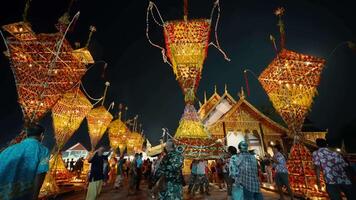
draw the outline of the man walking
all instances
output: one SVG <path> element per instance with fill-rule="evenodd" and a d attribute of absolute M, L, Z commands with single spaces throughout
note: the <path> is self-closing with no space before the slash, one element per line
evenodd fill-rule
<path fill-rule="evenodd" d="M 317 184 L 320 191 L 321 186 L 320 183 L 320 170 L 324 171 L 324 176 L 326 184 L 326 189 L 330 199 L 333 200 L 341 200 L 341 191 L 343 192 L 348 200 L 352 200 L 356 199 L 355 193 L 351 182 L 346 173 L 344 168 L 348 166 L 347 164 L 340 154 L 331 150 L 327 148 L 327 143 L 325 139 L 320 139 L 320 138 L 316 140 L 316 143 L 319 148 L 318 150 L 313 152 L 313 160 L 316 170 L 317 180 Z"/>
<path fill-rule="evenodd" d="M 91 168 L 89 178 L 89 184 L 87 193 L 86 198 L 86 200 L 96 200 L 100 193 L 102 186 L 104 177 L 103 168 L 103 167 L 105 156 L 103 155 L 104 151 L 104 147 L 99 147 L 94 153 L 89 156 L 88 161 L 90 164 L 91 162 Z"/>
<path fill-rule="evenodd" d="M 241 183 L 241 179 L 239 167 L 238 165 L 237 150 L 235 147 L 231 146 L 229 146 L 228 149 L 229 154 L 231 155 L 228 165 L 229 176 L 232 183 L 231 190 L 231 195 L 229 195 L 228 194 L 228 198 L 231 196 L 231 199 L 234 200 L 243 200 L 243 189 Z"/>
<path fill-rule="evenodd" d="M 282 153 L 281 154 L 282 149 L 281 145 L 277 144 L 272 147 L 273 153 L 274 154 L 272 159 L 273 165 L 276 171 L 275 178 L 275 180 L 280 197 L 281 200 L 284 200 L 284 197 L 282 187 L 284 186 L 286 187 L 290 197 L 293 199 L 293 195 L 289 182 L 288 174 L 288 170 L 286 164 L 286 160 Z"/>
<path fill-rule="evenodd" d="M 258 166 L 257 160 L 254 155 L 249 152 L 248 149 L 248 145 L 245 141 L 241 141 L 238 146 L 240 152 L 238 156 L 236 161 L 238 168 L 240 177 L 239 178 L 241 184 L 243 188 L 243 194 L 244 200 L 263 200 L 263 198 L 262 194 L 260 190 L 260 184 L 258 174 Z"/>
<path fill-rule="evenodd" d="M 10 146 L 0 153 L 0 199 L 7 200 L 37 199 L 46 174 L 49 169 L 49 150 L 43 145 L 41 143 L 43 136 L 44 128 L 37 124 L 33 124 L 24 130 L 27 134 L 27 138 L 17 144 Z"/>

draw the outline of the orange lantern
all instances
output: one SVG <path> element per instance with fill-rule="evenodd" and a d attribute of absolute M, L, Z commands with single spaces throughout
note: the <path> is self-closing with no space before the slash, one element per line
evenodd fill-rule
<path fill-rule="evenodd" d="M 143 139 L 142 135 L 140 133 L 136 132 L 133 132 L 128 135 L 127 144 L 127 153 L 130 155 L 132 155 L 141 151 L 142 151 Z"/>
<path fill-rule="evenodd" d="M 74 85 L 78 83 L 86 71 L 86 65 L 73 55 L 73 50 L 70 44 L 65 38 L 67 32 L 62 32 L 46 34 L 37 34 L 33 32 L 31 25 L 27 22 L 19 22 L 3 26 L 3 29 L 12 34 L 5 39 L 9 50 L 6 54 L 9 58 L 11 62 L 11 68 L 14 74 L 18 95 L 18 101 L 22 109 L 24 117 L 26 122 L 35 122 L 39 120 L 48 112 L 67 90 L 71 89 Z M 77 14 L 68 26 L 70 26 L 74 19 L 78 18 L 79 14 Z"/>
<path fill-rule="evenodd" d="M 129 135 L 131 134 L 130 131 L 124 122 L 121 121 L 121 113 L 119 119 L 115 120 L 111 122 L 108 128 L 109 138 L 110 142 L 110 146 L 115 150 L 118 148 L 120 149 L 120 153 L 122 154 L 126 145 L 128 138 Z"/>

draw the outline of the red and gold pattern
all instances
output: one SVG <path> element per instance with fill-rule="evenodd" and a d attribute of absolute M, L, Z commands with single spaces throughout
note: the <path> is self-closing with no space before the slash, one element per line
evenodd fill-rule
<path fill-rule="evenodd" d="M 313 197 L 327 197 L 325 190 L 325 185 L 322 174 L 320 175 L 320 179 L 322 186 L 322 191 L 319 191 L 317 187 L 316 176 L 313 163 L 312 156 L 310 152 L 304 145 L 298 143 L 293 145 L 287 163 L 287 168 L 288 166 L 290 184 L 295 194 L 303 195 L 310 198 Z"/>
<path fill-rule="evenodd" d="M 285 33 L 284 24 L 282 20 L 282 17 L 285 11 L 284 8 L 279 8 L 275 11 L 275 15 L 278 16 L 279 20 L 278 24 L 281 37 L 281 50 L 268 66 L 260 75 L 258 78 L 272 103 L 274 107 L 281 116 L 288 126 L 289 130 L 294 134 L 299 134 L 306 115 L 311 107 L 314 98 L 317 93 L 317 86 L 319 85 L 321 72 L 325 64 L 325 60 L 317 57 L 299 53 L 285 49 Z M 273 41 L 275 50 L 277 50 L 274 39 L 271 35 L 272 42 Z"/>
<path fill-rule="evenodd" d="M 270 99 L 277 112 L 281 115 L 283 119 L 287 124 L 290 130 L 294 133 L 299 133 L 305 118 L 312 104 L 314 96 L 317 94 L 317 86 L 319 85 L 321 72 L 325 64 L 325 60 L 320 58 L 294 52 L 286 49 L 282 49 L 268 67 L 263 71 L 259 77 L 259 80 Z"/>
<path fill-rule="evenodd" d="M 92 146 L 92 150 L 94 150 L 97 144 L 102 137 L 113 118 L 113 116 L 108 112 L 104 106 L 100 106 L 100 107 L 95 108 L 90 111 L 86 118 L 87 118 L 88 124 L 89 134 Z"/>
<path fill-rule="evenodd" d="M 172 63 L 173 71 L 185 95 L 194 95 L 191 97 L 185 100 L 189 102 L 194 102 L 194 96 L 200 81 L 204 62 L 207 55 L 207 50 L 209 41 L 210 27 L 211 21 L 208 19 L 196 19 L 194 20 L 183 20 L 169 21 L 164 23 L 164 33 L 167 52 L 168 57 Z M 190 94 L 189 90 L 193 90 Z"/>
<path fill-rule="evenodd" d="M 33 32 L 29 23 L 24 22 L 20 22 L 3 26 L 3 29 L 7 31 L 12 35 L 6 39 L 9 49 L 9 56 L 11 63 L 11 68 L 14 74 L 18 95 L 18 101 L 22 109 L 24 115 L 25 121 L 38 121 L 50 110 L 63 94 L 77 84 L 86 71 L 86 66 L 73 55 L 73 50 L 68 41 L 64 39 L 62 45 L 59 50 L 57 49 L 59 41 L 64 37 L 62 32 L 47 34 L 37 34 Z"/>

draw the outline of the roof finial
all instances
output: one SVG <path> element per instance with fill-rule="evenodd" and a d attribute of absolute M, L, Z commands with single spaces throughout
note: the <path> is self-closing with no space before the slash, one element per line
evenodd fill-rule
<path fill-rule="evenodd" d="M 227 84 L 225 82 L 225 92 L 224 90 L 225 94 L 228 93 L 227 88 Z"/>
<path fill-rule="evenodd" d="M 242 86 L 241 89 L 241 90 L 239 94 L 237 95 L 241 98 L 239 99 L 244 99 L 245 97 L 244 90 Z"/>
<path fill-rule="evenodd" d="M 214 93 L 217 94 L 217 87 L 218 86 L 214 85 Z"/>
<path fill-rule="evenodd" d="M 205 92 L 204 90 L 204 105 L 207 101 L 206 90 Z"/>

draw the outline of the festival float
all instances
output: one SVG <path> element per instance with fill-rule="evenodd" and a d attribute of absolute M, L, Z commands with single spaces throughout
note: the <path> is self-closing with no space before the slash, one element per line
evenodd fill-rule
<path fill-rule="evenodd" d="M 212 138 L 202 123 L 194 106 L 196 98 L 196 92 L 201 78 L 204 62 L 207 56 L 208 46 L 215 46 L 224 56 L 227 61 L 229 59 L 220 47 L 217 35 L 217 27 L 220 16 L 220 10 L 219 1 L 215 1 L 213 8 L 211 12 L 210 18 L 196 19 L 188 19 L 188 0 L 184 0 L 184 15 L 183 20 L 163 21 L 156 5 L 150 1 L 147 11 L 147 24 L 146 35 L 150 44 L 160 49 L 164 62 L 170 65 L 181 88 L 183 93 L 186 106 L 178 127 L 174 137 L 175 144 L 185 146 L 184 157 L 190 159 L 213 159 L 219 157 L 218 151 L 223 151 L 223 145 Z M 157 25 L 163 27 L 166 49 L 152 42 L 149 37 L 149 15 L 150 13 Z M 209 42 L 209 39 L 214 12 L 216 9 L 218 12 L 215 28 L 215 42 Z M 159 15 L 160 22 L 154 17 L 154 10 Z"/>
<path fill-rule="evenodd" d="M 290 131 L 289 135 L 294 136 L 294 142 L 288 160 L 287 164 L 289 171 L 290 184 L 295 193 L 309 198 L 314 197 L 323 197 L 326 195 L 325 190 L 319 192 L 315 186 L 316 182 L 316 176 L 313 167 L 311 152 L 303 145 L 303 137 L 301 130 L 304 120 L 313 103 L 313 99 L 317 93 L 317 86 L 319 85 L 321 72 L 325 64 L 325 60 L 321 58 L 292 51 L 285 48 L 285 31 L 282 17 L 284 13 L 284 8 L 279 8 L 275 11 L 275 15 L 279 17 L 279 22 L 278 24 L 281 36 L 281 49 L 278 51 L 273 37 L 271 36 L 277 55 L 264 71 L 260 75 L 258 79 L 266 92 L 275 109 L 286 123 Z"/>

